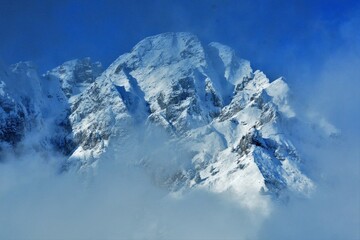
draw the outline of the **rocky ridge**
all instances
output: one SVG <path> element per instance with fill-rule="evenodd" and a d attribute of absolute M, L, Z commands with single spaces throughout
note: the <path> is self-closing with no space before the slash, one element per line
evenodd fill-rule
<path fill-rule="evenodd" d="M 202 44 L 196 36 L 188 33 L 166 33 L 147 38 L 137 44 L 130 52 L 120 56 L 104 72 L 99 62 L 92 63 L 90 59 L 74 60 L 65 63 L 41 76 L 31 63 L 23 62 L 7 67 L 0 64 L 0 150 L 2 154 L 15 148 L 32 132 L 37 132 L 38 148 L 46 150 L 54 149 L 65 157 L 70 165 L 83 170 L 94 167 L 110 146 L 122 149 L 132 129 L 142 126 L 148 129 L 154 126 L 164 129 L 169 136 L 168 142 L 181 144 L 189 153 L 184 160 L 190 163 L 163 179 L 167 186 L 174 191 L 192 188 L 201 188 L 216 192 L 232 192 L 246 207 L 266 206 L 268 200 L 267 195 L 277 196 L 288 190 L 307 195 L 313 190 L 314 184 L 301 170 L 302 160 L 292 142 L 288 126 L 297 116 L 289 103 L 289 88 L 282 77 L 271 82 L 260 70 L 253 71 L 249 61 L 239 58 L 231 48 L 218 43 Z M 142 165 L 149 166 L 152 162 L 146 162 L 147 156 L 142 156 Z"/>

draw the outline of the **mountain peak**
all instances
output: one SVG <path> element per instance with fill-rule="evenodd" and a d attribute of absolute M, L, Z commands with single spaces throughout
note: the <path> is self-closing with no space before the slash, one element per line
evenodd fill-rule
<path fill-rule="evenodd" d="M 240 58 L 230 47 L 217 43 L 204 44 L 193 34 L 180 32 L 159 34 L 142 40 L 128 53 L 121 55 L 103 72 L 99 62 L 93 62 L 88 58 L 71 60 L 47 72 L 43 77 L 39 77 L 31 64 L 21 63 L 12 67 L 13 71 L 1 71 L 0 108 L 1 127 L 0 142 L 13 145 L 21 141 L 28 132 L 38 129 L 48 129 L 40 143 L 47 146 L 52 146 L 66 158 L 68 163 L 74 163 L 83 171 L 96 166 L 106 153 L 127 151 L 131 144 L 143 144 L 131 139 L 132 129 L 141 129 L 139 138 L 149 139 L 158 137 L 151 135 L 152 129 L 165 129 L 167 138 L 164 145 L 179 144 L 185 148 L 185 153 L 166 157 L 179 159 L 183 163 L 176 172 L 166 171 L 159 173 L 164 181 L 159 185 L 166 185 L 174 191 L 190 188 L 204 188 L 214 192 L 232 191 L 246 207 L 266 206 L 269 195 L 278 196 L 285 189 L 306 194 L 313 189 L 313 183 L 300 169 L 301 158 L 292 142 L 291 123 L 297 117 L 288 100 L 290 90 L 282 77 L 271 82 L 260 70 L 253 71 L 249 61 Z M 9 91 L 6 84 L 16 82 L 30 84 L 32 92 L 37 93 L 32 99 L 28 97 L 28 91 L 17 90 Z M 133 161 L 154 170 L 150 153 Z M 25 124 L 34 121 L 33 125 Z"/>
<path fill-rule="evenodd" d="M 132 49 L 130 53 L 120 56 L 113 64 L 120 65 L 126 61 L 128 68 L 133 69 L 140 67 L 145 67 L 149 68 L 164 65 L 170 65 L 174 63 L 182 62 L 191 59 L 193 65 L 200 60 L 198 59 L 204 59 L 204 51 L 201 43 L 196 36 L 189 33 L 169 33 L 171 32 L 148 37 L 141 41 Z"/>
<path fill-rule="evenodd" d="M 191 33 L 187 32 L 166 32 L 168 33 L 163 33 L 145 38 L 137 44 L 136 44 L 132 50 L 132 52 L 137 51 L 141 50 L 139 49 L 147 48 L 151 47 L 151 49 L 167 48 L 173 48 L 179 46 L 182 48 L 190 47 L 193 45 L 197 45 L 201 44 L 197 36 Z"/>
<path fill-rule="evenodd" d="M 88 56 L 87 58 L 70 60 L 55 68 L 47 72 L 44 76 L 49 79 L 58 79 L 60 82 L 63 90 L 68 98 L 72 96 L 80 93 L 90 84 L 95 81 L 96 77 L 98 77 L 102 72 L 102 64 L 99 62 L 92 62 Z"/>

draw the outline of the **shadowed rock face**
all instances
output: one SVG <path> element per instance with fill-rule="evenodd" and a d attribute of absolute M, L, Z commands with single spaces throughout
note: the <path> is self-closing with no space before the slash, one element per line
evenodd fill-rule
<path fill-rule="evenodd" d="M 7 98 L 2 96 L 0 99 L 0 107 L 2 111 L 1 117 L 1 121 L 0 142 L 4 142 L 8 143 L 13 146 L 22 140 L 22 138 L 24 135 L 26 127 L 25 120 L 25 113 L 21 105 L 14 102 Z"/>
<path fill-rule="evenodd" d="M 37 125 L 39 120 L 38 115 L 38 103 L 37 94 L 33 93 L 38 90 L 38 83 L 34 74 L 34 67 L 31 63 L 26 62 L 13 65 L 9 68 L 0 65 L 0 141 L 0 145 L 4 146 L 15 146 L 22 140 L 25 135 L 26 131 L 32 127 Z M 28 91 L 23 89 L 29 87 Z M 16 91 L 22 92 L 18 95 Z M 18 79 L 19 84 L 15 83 Z"/>
<path fill-rule="evenodd" d="M 86 58 L 81 60 L 73 60 L 65 63 L 41 76 L 37 72 L 36 66 L 29 62 L 20 62 L 9 67 L 1 66 L 0 83 L 0 117 L 1 121 L 0 142 L 2 146 L 15 147 L 30 133 L 33 139 L 32 143 L 36 149 L 46 148 L 47 149 L 52 148 L 66 156 L 70 156 L 77 146 L 73 138 L 72 125 L 69 118 L 71 111 L 71 101 L 68 101 L 93 82 L 97 76 L 101 73 L 101 63 L 91 63 L 90 59 Z"/>
<path fill-rule="evenodd" d="M 129 141 L 132 129 L 143 129 L 140 137 L 151 142 L 150 131 L 155 126 L 165 129 L 169 136 L 164 143 L 181 146 L 187 154 L 173 153 L 184 158 L 179 161 L 191 162 L 174 173 L 167 173 L 156 179 L 162 179 L 160 184 L 176 190 L 194 187 L 208 189 L 215 192 L 231 191 L 243 199 L 248 207 L 258 203 L 248 196 L 266 193 L 278 194 L 285 189 L 305 193 L 310 192 L 314 185 L 300 170 L 301 159 L 291 141 L 290 126 L 296 116 L 288 100 L 289 90 L 282 77 L 272 82 L 259 70 L 253 72 L 249 62 L 238 57 L 232 49 L 218 43 L 202 44 L 196 36 L 188 33 L 166 33 L 144 39 L 133 48 L 131 52 L 122 55 L 103 72 L 100 63 L 87 59 L 69 61 L 39 77 L 34 66 L 23 63 L 9 69 L 2 66 L 0 78 L 0 138 L 1 146 L 14 146 L 25 138 L 29 132 L 42 130 L 38 137 L 47 149 L 52 148 L 61 153 L 83 170 L 93 167 L 109 148 L 119 152 L 129 147 Z M 151 158 L 139 155 L 142 167 L 151 168 Z M 12 85 L 13 81 L 26 84 L 28 90 L 19 92 Z M 151 148 L 145 155 L 151 155 Z"/>

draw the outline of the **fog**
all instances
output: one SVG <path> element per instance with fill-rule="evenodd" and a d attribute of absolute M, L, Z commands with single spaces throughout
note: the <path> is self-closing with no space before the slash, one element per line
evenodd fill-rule
<path fill-rule="evenodd" d="M 316 146 L 306 142 L 298 147 L 305 153 L 308 172 L 317 185 L 317 189 L 309 199 L 291 195 L 289 203 L 274 201 L 270 215 L 242 208 L 232 198 L 230 194 L 214 194 L 198 190 L 194 190 L 180 194 L 171 194 L 163 187 L 156 184 L 156 178 L 138 164 L 142 156 L 146 156 L 149 163 L 153 162 L 152 173 L 156 172 L 158 179 L 162 177 L 160 169 L 169 168 L 174 170 L 181 169 L 186 163 L 180 162 L 188 153 L 179 144 L 175 150 L 172 144 L 166 144 L 167 138 L 164 134 L 152 133 L 145 138 L 140 137 L 138 133 L 131 134 L 123 148 L 116 149 L 116 144 L 104 155 L 95 171 L 82 173 L 72 171 L 59 174 L 59 169 L 62 159 L 54 154 L 44 155 L 28 149 L 14 155 L 9 154 L 0 168 L 0 239 L 359 239 L 360 211 L 359 178 L 359 141 L 358 128 L 352 129 L 344 128 L 340 120 L 333 119 L 341 131 L 340 135 L 335 138 L 329 138 Z M 331 111 L 343 111 L 340 98 L 331 99 L 332 109 L 323 108 L 318 114 L 337 115 Z M 318 106 L 308 104 L 310 111 L 315 111 Z M 342 75 L 345 82 L 348 76 Z M 325 97 L 318 94 L 319 98 Z"/>
<path fill-rule="evenodd" d="M 340 29 L 339 44 L 334 52 L 315 52 L 319 59 L 327 58 L 322 62 L 306 61 L 306 53 L 298 63 L 287 66 L 279 55 L 276 60 L 286 67 L 290 85 L 299 117 L 315 116 L 315 120 L 325 119 L 339 130 L 339 136 L 324 138 L 314 144 L 314 138 L 296 144 L 303 157 L 306 173 L 316 183 L 316 191 L 308 198 L 291 195 L 288 203 L 274 201 L 270 215 L 242 208 L 232 198 L 230 194 L 214 194 L 198 190 L 189 191 L 182 194 L 170 194 L 165 188 L 155 184 L 154 177 L 142 168 L 131 163 L 138 163 L 144 155 L 148 156 L 147 162 L 151 162 L 157 177 L 164 177 L 159 170 L 163 168 L 181 169 L 185 163 L 180 160 L 188 154 L 181 146 L 175 151 L 171 145 L 166 145 L 166 136 L 157 137 L 158 141 L 139 141 L 138 137 L 131 139 L 132 147 L 127 153 L 114 149 L 101 159 L 96 170 L 88 173 L 66 172 L 60 174 L 58 170 L 64 159 L 53 153 L 44 155 L 29 149 L 24 149 L 15 155 L 9 154 L 0 164 L 0 239 L 251 239 L 360 239 L 360 129 L 359 125 L 360 113 L 360 75 L 359 18 L 356 11 Z M 259 51 L 257 44 L 262 39 L 258 39 L 254 47 L 249 40 L 249 51 L 263 53 L 267 45 Z M 327 34 L 324 42 L 332 39 Z M 172 162 L 165 162 L 171 156 Z M 307 64 L 315 64 L 315 68 Z"/>
<path fill-rule="evenodd" d="M 139 153 L 140 148 L 135 146 L 131 151 L 113 151 L 121 155 L 112 154 L 114 159 L 107 156 L 98 166 L 97 171 L 81 173 L 71 171 L 59 174 L 57 170 L 59 166 L 59 159 L 45 157 L 35 153 L 24 153 L 14 159 L 9 159 L 0 167 L 0 239 L 7 239 L 212 239 L 255 238 L 264 215 L 241 208 L 233 201 L 231 196 L 226 194 L 218 195 L 200 191 L 194 191 L 183 194 L 171 194 L 163 187 L 158 186 L 151 175 L 142 167 L 132 164 L 134 156 L 145 154 L 145 152 Z M 152 146 L 156 153 L 160 139 L 148 145 L 142 145 L 147 153 Z M 170 156 L 175 153 L 164 144 L 161 153 Z M 168 163 L 157 160 L 156 168 L 169 167 Z M 152 161 L 160 155 L 155 154 L 147 160 Z M 128 140 L 134 144 L 134 139 Z"/>
<path fill-rule="evenodd" d="M 295 83 L 292 89 L 294 94 L 297 98 L 298 113 L 303 116 L 312 116 L 312 120 L 320 122 L 325 119 L 336 127 L 340 133 L 335 137 L 325 138 L 315 143 L 313 139 L 308 139 L 304 142 L 297 145 L 298 149 L 302 152 L 307 172 L 317 185 L 317 189 L 310 199 L 300 199 L 292 198 L 288 205 L 275 207 L 271 217 L 265 221 L 259 234 L 259 239 L 360 239 L 360 128 L 359 124 L 360 112 L 359 103 L 360 71 L 358 67 L 360 63 L 360 53 L 359 36 L 355 26 L 359 24 L 359 18 L 355 16 L 342 26 L 342 37 L 345 42 L 322 63 L 322 67 L 308 72 L 294 72 Z"/>
<path fill-rule="evenodd" d="M 175 171 L 189 164 L 181 159 L 188 159 L 186 150 L 176 143 L 168 144 L 166 134 L 152 133 L 145 138 L 135 133 L 127 139 L 126 145 L 116 150 L 116 142 L 99 162 L 98 168 L 93 172 L 81 173 L 72 171 L 59 174 L 58 170 L 64 158 L 51 153 L 44 155 L 29 149 L 24 149 L 15 155 L 9 154 L 0 166 L 0 239 L 359 239 L 360 213 L 360 176 L 359 131 L 358 120 L 360 115 L 358 106 L 359 70 L 354 67 L 360 62 L 357 53 L 344 46 L 343 50 L 335 53 L 317 73 L 318 78 L 315 85 L 294 86 L 293 91 L 297 96 L 299 117 L 307 115 L 322 116 L 339 129 L 339 134 L 335 137 L 324 138 L 315 144 L 313 140 L 298 143 L 297 147 L 303 155 L 306 172 L 316 185 L 316 191 L 308 198 L 291 195 L 288 203 L 274 201 L 270 215 L 242 208 L 228 193 L 216 194 L 198 190 L 187 191 L 182 194 L 171 194 L 155 181 L 164 178 L 162 169 L 171 169 Z M 152 171 L 146 170 L 137 163 L 142 163 L 144 155 Z"/>

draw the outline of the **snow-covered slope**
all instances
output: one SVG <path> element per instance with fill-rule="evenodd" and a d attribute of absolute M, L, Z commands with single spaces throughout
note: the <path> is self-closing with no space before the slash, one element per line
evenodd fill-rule
<path fill-rule="evenodd" d="M 220 113 L 221 109 L 230 102 L 234 87 L 232 82 L 235 75 L 240 79 L 250 74 L 251 70 L 248 62 L 235 58 L 230 50 L 221 48 L 219 44 L 212 44 L 208 46 L 203 46 L 196 36 L 186 33 L 168 33 L 147 38 L 136 45 L 130 53 L 122 55 L 106 70 L 103 76 L 109 78 L 114 84 L 124 86 L 126 90 L 131 88 L 139 98 L 149 104 L 150 110 L 149 118 L 166 128 L 177 133 L 182 133 L 187 130 L 207 124 Z"/>
<path fill-rule="evenodd" d="M 7 67 L 2 64 L 0 67 L 0 120 L 1 127 L 0 130 L 0 147 L 7 149 L 11 145 L 15 145 L 21 141 L 25 135 L 25 132 L 36 127 L 41 123 L 42 117 L 41 109 L 43 101 L 42 94 L 42 87 L 35 66 L 29 62 L 20 62 L 9 67 Z"/>
<path fill-rule="evenodd" d="M 110 148 L 124 149 L 133 147 L 128 141 L 134 129 L 142 129 L 144 136 L 157 127 L 164 129 L 168 135 L 166 145 L 181 145 L 187 153 L 182 161 L 189 163 L 184 165 L 165 179 L 161 178 L 171 190 L 176 191 L 192 188 L 201 188 L 216 192 L 231 192 L 247 207 L 266 207 L 270 196 L 278 196 L 289 190 L 306 195 L 312 191 L 314 184 L 301 170 L 302 160 L 292 141 L 291 125 L 300 120 L 289 103 L 290 90 L 282 77 L 271 82 L 262 71 L 252 71 L 249 61 L 239 58 L 231 48 L 218 43 L 203 44 L 196 36 L 188 33 L 165 33 L 147 38 L 140 42 L 128 53 L 122 55 L 101 73 L 101 63 L 93 63 L 88 59 L 69 61 L 41 76 L 30 63 L 20 63 L 10 67 L 0 66 L 0 113 L 1 123 L 0 140 L 3 153 L 22 141 L 28 133 L 35 129 L 39 130 L 44 149 L 54 148 L 68 158 L 68 162 L 83 170 L 94 167 L 106 152 L 112 152 Z M 142 166 L 151 168 L 152 149 L 148 149 L 139 157 L 149 162 L 134 160 L 134 164 L 141 162 Z"/>
<path fill-rule="evenodd" d="M 101 65 L 98 63 L 92 64 L 88 58 L 81 60 L 73 60 L 65 63 L 41 76 L 38 72 L 36 66 L 30 62 L 21 62 L 7 67 L 3 64 L 0 65 L 0 114 L 1 122 L 0 141 L 1 147 L 7 149 L 2 151 L 3 155 L 10 147 L 17 147 L 19 143 L 24 146 L 29 145 L 38 149 L 44 149 L 49 150 L 54 148 L 66 156 L 72 153 L 75 147 L 69 115 L 71 111 L 72 99 L 84 88 L 92 82 L 99 74 Z M 29 138 L 30 142 L 25 141 Z"/>
<path fill-rule="evenodd" d="M 100 62 L 93 63 L 90 58 L 85 58 L 83 59 L 77 59 L 66 62 L 52 70 L 47 72 L 45 76 L 49 79 L 56 79 L 60 82 L 62 90 L 68 98 L 69 98 L 80 93 L 100 75 L 102 71 L 102 66 Z"/>

